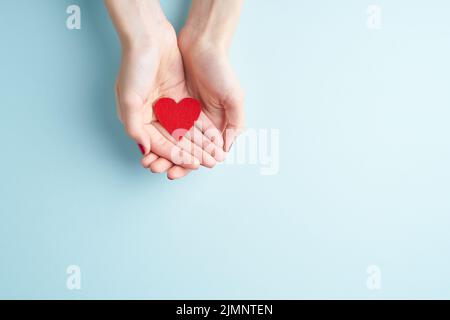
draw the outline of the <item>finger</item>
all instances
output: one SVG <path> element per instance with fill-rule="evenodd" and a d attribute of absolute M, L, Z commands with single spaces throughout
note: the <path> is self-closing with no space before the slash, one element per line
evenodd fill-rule
<path fill-rule="evenodd" d="M 144 155 L 150 152 L 151 147 L 151 143 L 149 137 L 144 128 L 143 107 L 143 102 L 137 97 L 132 96 L 122 97 L 121 98 L 119 94 L 119 101 L 121 112 L 121 117 L 120 117 L 123 122 L 126 131 L 129 136 L 137 142 L 141 150 Z"/>
<path fill-rule="evenodd" d="M 186 132 L 185 138 L 193 142 L 199 147 L 209 154 L 218 162 L 224 161 L 225 157 L 225 153 L 223 150 L 222 146 L 218 146 L 205 136 L 198 128 L 194 126 L 187 134 Z M 223 136 L 219 133 L 221 138 Z"/>
<path fill-rule="evenodd" d="M 243 131 L 244 130 L 240 128 L 236 128 L 232 126 L 227 126 L 227 128 L 225 130 L 224 137 L 225 143 L 224 150 L 227 152 L 229 152 L 232 146 L 236 139 Z"/>
<path fill-rule="evenodd" d="M 223 139 L 222 134 L 215 126 L 209 118 L 202 112 L 201 113 L 199 117 L 199 118 L 195 123 L 195 127 L 203 133 L 207 138 L 213 142 L 220 148 L 222 148 L 224 144 L 224 140 Z"/>
<path fill-rule="evenodd" d="M 150 166 L 154 161 L 159 159 L 160 157 L 155 154 L 152 152 L 151 151 L 148 155 L 144 156 L 144 157 L 141 161 L 142 166 L 145 168 L 149 168 Z"/>
<path fill-rule="evenodd" d="M 124 121 L 125 129 L 128 135 L 137 142 L 142 154 L 145 155 L 149 153 L 151 148 L 150 138 L 146 133 L 143 126 L 142 118 L 139 114 L 135 113 L 136 114 L 129 114 L 125 116 Z"/>
<path fill-rule="evenodd" d="M 230 149 L 237 136 L 243 132 L 244 128 L 245 119 L 244 112 L 244 103 L 243 94 L 239 94 L 228 97 L 225 101 L 224 107 L 226 112 L 227 120 L 227 126 L 225 132 L 225 147 L 224 149 L 227 153 Z"/>
<path fill-rule="evenodd" d="M 180 147 L 183 150 L 190 153 L 194 157 L 200 160 L 200 164 L 206 167 L 211 168 L 215 166 L 217 162 L 210 154 L 205 151 L 200 147 L 185 137 L 184 136 L 178 141 L 165 130 L 159 123 L 155 123 L 154 125 L 161 133 L 164 136 L 173 143 Z"/>
<path fill-rule="evenodd" d="M 190 169 L 199 169 L 200 161 L 189 153 L 183 150 L 178 146 L 173 143 L 168 139 L 153 125 L 148 125 L 146 129 L 150 137 L 151 142 L 152 146 L 152 151 L 157 155 L 185 168 Z"/>
<path fill-rule="evenodd" d="M 179 166 L 174 166 L 168 170 L 167 175 L 168 179 L 173 180 L 179 179 L 186 176 L 187 175 L 192 171 Z"/>
<path fill-rule="evenodd" d="M 165 172 L 174 166 L 174 164 L 168 160 L 163 158 L 160 158 L 156 160 L 150 165 L 150 170 L 154 173 L 161 173 Z"/>

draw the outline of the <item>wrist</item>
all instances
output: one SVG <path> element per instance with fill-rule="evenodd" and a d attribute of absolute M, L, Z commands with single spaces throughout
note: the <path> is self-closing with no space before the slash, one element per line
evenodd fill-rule
<path fill-rule="evenodd" d="M 186 23 L 181 33 L 182 38 L 181 45 L 186 42 L 190 45 L 201 46 L 206 46 L 226 50 L 229 48 L 236 26 L 238 22 L 242 3 L 242 0 L 192 0 L 192 6 Z"/>
<path fill-rule="evenodd" d="M 119 36 L 123 48 L 131 48 L 151 45 L 160 39 L 170 25 L 160 6 L 159 0 L 105 0 L 105 4 L 109 12 Z"/>
<path fill-rule="evenodd" d="M 228 49 L 228 43 L 224 37 L 216 37 L 205 31 L 191 26 L 187 24 L 182 28 L 179 34 L 178 39 L 178 45 L 182 55 L 188 57 L 194 52 L 213 51 L 226 53 Z"/>
<path fill-rule="evenodd" d="M 130 32 L 125 32 L 122 34 L 120 34 L 120 39 L 121 45 L 123 50 L 140 50 L 152 47 L 159 46 L 164 43 L 175 33 L 171 24 L 166 20 L 161 20 L 159 21 L 154 21 L 150 24 L 144 24 L 141 26 Z"/>

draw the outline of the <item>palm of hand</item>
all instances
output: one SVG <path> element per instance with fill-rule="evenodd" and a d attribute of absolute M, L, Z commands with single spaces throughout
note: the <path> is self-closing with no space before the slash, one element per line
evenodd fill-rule
<path fill-rule="evenodd" d="M 243 92 L 237 79 L 234 73 L 228 58 L 224 52 L 215 48 L 210 48 L 194 47 L 183 50 L 183 55 L 186 77 L 186 84 L 190 93 L 202 102 L 203 110 L 217 128 L 222 132 L 227 129 L 226 139 L 228 135 L 225 148 L 228 151 L 233 141 L 243 126 L 244 121 L 242 108 L 243 102 Z"/>
<path fill-rule="evenodd" d="M 209 140 L 201 134 L 201 140 L 194 134 L 195 128 L 188 132 L 187 136 L 180 141 L 175 141 L 156 119 L 152 111 L 153 102 L 163 96 L 170 97 L 178 101 L 188 95 L 184 74 L 183 62 L 177 44 L 175 31 L 171 27 L 157 46 L 135 51 L 131 50 L 124 53 L 122 67 L 120 71 L 117 87 L 118 102 L 119 108 L 118 113 L 120 119 L 142 121 L 143 131 L 138 132 L 133 128 L 127 128 L 128 133 L 135 138 L 141 137 L 141 141 L 146 138 L 153 151 L 145 157 L 142 162 L 145 167 L 149 167 L 155 172 L 163 172 L 169 170 L 168 177 L 175 178 L 183 176 L 189 172 L 185 169 L 196 169 L 200 163 L 211 168 L 218 161 L 223 160 L 222 146 L 219 138 L 215 141 L 218 147 L 211 147 L 212 143 L 204 143 Z M 199 119 L 203 124 L 203 130 L 210 129 L 214 126 L 203 113 Z M 142 138 L 144 131 L 146 136 Z M 128 123 L 125 121 L 126 128 Z"/>

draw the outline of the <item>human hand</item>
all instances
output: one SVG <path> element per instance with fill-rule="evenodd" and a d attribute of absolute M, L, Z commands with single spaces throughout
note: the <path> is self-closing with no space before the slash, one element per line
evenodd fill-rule
<path fill-rule="evenodd" d="M 237 22 L 242 2 L 241 0 L 193 0 L 191 11 L 187 23 L 181 31 L 178 40 L 179 47 L 182 54 L 185 70 L 185 75 L 188 89 L 191 94 L 202 102 L 203 110 L 219 130 L 224 131 L 225 143 L 224 150 L 228 152 L 235 139 L 241 132 L 244 126 L 244 93 L 233 70 L 227 54 L 233 32 Z"/>
<path fill-rule="evenodd" d="M 175 140 L 159 123 L 154 116 L 152 106 L 154 101 L 163 96 L 169 97 L 178 100 L 188 96 L 184 75 L 182 60 L 177 44 L 176 32 L 167 20 L 160 16 L 159 5 L 147 7 L 153 1 L 133 1 L 125 3 L 119 0 L 109 0 L 107 4 L 122 41 L 123 50 L 122 61 L 116 87 L 117 97 L 118 114 L 128 134 L 137 141 L 146 157 L 141 162 L 146 167 L 150 167 L 153 172 L 163 172 L 168 170 L 168 177 L 172 179 L 178 178 L 188 173 L 185 169 L 195 169 L 201 164 L 208 167 L 214 166 L 217 161 L 222 161 L 224 157 L 222 149 L 223 142 L 218 131 L 214 135 L 214 127 L 211 121 L 202 113 L 198 121 L 201 125 L 203 131 L 199 132 L 198 128 L 194 127 L 179 141 Z M 149 27 L 146 19 L 140 24 L 136 17 L 150 15 L 150 10 L 152 16 L 158 16 Z M 135 10 L 139 12 L 138 16 L 130 14 L 132 20 L 126 22 L 128 10 Z M 210 138 L 205 137 L 202 133 L 208 133 Z M 137 30 L 128 30 L 134 26 Z M 216 135 L 213 144 L 211 138 Z"/>

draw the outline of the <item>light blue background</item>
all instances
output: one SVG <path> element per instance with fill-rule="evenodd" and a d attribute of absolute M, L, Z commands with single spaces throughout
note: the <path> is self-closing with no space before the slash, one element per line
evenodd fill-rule
<path fill-rule="evenodd" d="M 366 28 L 366 9 L 373 1 L 355 0 L 262 1 L 247 0 L 231 54 L 232 61 L 246 90 L 248 127 L 280 129 L 280 174 L 262 177 L 256 165 L 222 165 L 210 171 L 202 170 L 176 183 L 141 169 L 139 149 L 126 136 L 115 114 L 113 89 L 121 50 L 102 1 L 14 0 L 0 3 L 0 102 L 2 114 L 0 141 L 0 298 L 12 298 L 324 298 L 450 298 L 450 123 L 450 4 L 447 0 L 377 1 L 382 9 L 382 31 L 373 31 Z M 165 0 L 164 10 L 177 27 L 181 27 L 190 2 Z M 81 5 L 83 29 L 71 31 L 66 28 L 66 7 L 71 4 Z M 82 290 L 73 292 L 66 288 L 66 267 L 73 264 L 82 267 Z M 379 291 L 368 290 L 366 269 L 370 264 L 381 267 L 382 287 Z"/>

